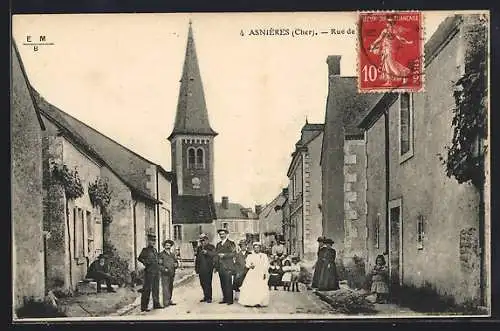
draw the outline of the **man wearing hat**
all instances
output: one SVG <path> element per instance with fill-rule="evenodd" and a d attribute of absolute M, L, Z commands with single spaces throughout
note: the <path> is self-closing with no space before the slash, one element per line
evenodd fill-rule
<path fill-rule="evenodd" d="M 145 266 L 144 275 L 144 281 L 141 299 L 141 311 L 149 311 L 148 307 L 150 296 L 152 293 L 153 301 L 153 308 L 158 309 L 162 308 L 159 301 L 159 282 L 160 274 L 159 276 L 160 269 L 158 257 L 158 253 L 155 247 L 156 241 L 156 235 L 150 230 L 147 235 L 148 243 L 148 247 L 143 248 L 137 260 Z"/>
<path fill-rule="evenodd" d="M 242 239 L 238 243 L 240 250 L 236 253 L 235 262 L 235 275 L 233 285 L 235 291 L 238 292 L 241 285 L 248 270 L 246 267 L 246 258 L 250 253 L 247 249 L 247 244 L 246 240 Z"/>
<path fill-rule="evenodd" d="M 201 302 L 212 303 L 212 280 L 214 267 L 215 249 L 213 245 L 209 243 L 209 237 L 205 234 L 201 234 L 199 238 L 200 243 L 196 249 L 195 258 L 195 271 L 199 276 L 200 282 L 203 292 L 204 297 L 199 301 Z"/>
<path fill-rule="evenodd" d="M 106 260 L 104 254 L 100 254 L 97 259 L 90 264 L 86 277 L 93 279 L 97 282 L 97 293 L 101 293 L 101 286 L 103 279 L 107 286 L 107 292 L 117 292 L 112 288 L 111 283 L 110 267 Z"/>
<path fill-rule="evenodd" d="M 323 260 L 321 259 L 320 258 L 320 253 L 322 248 L 326 246 L 324 242 L 325 237 L 321 236 L 317 238 L 318 246 L 318 250 L 317 254 L 318 258 L 315 264 L 311 287 L 314 289 L 318 287 L 319 278 L 320 274 L 320 270 L 322 269 Z"/>
<path fill-rule="evenodd" d="M 221 241 L 217 243 L 216 248 L 217 260 L 217 270 L 219 274 L 220 281 L 223 294 L 223 299 L 219 304 L 233 304 L 234 300 L 233 289 L 233 279 L 232 281 L 234 270 L 234 260 L 236 253 L 236 247 L 235 243 L 227 238 L 228 233 L 228 229 L 219 229 L 218 232 Z"/>
<path fill-rule="evenodd" d="M 165 240 L 163 244 L 164 250 L 160 253 L 158 258 L 160 267 L 160 271 L 162 286 L 162 290 L 163 306 L 165 307 L 176 304 L 172 302 L 173 283 L 175 275 L 175 272 L 178 266 L 178 262 L 174 252 L 170 251 L 174 245 L 174 242 L 171 240 Z"/>

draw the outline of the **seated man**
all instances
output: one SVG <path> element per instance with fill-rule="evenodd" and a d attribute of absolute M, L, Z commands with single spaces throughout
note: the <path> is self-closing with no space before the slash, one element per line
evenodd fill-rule
<path fill-rule="evenodd" d="M 109 264 L 107 263 L 104 255 L 100 254 L 97 259 L 90 265 L 86 277 L 94 279 L 97 283 L 97 292 L 100 293 L 101 291 L 101 286 L 103 279 L 106 283 L 108 292 L 116 292 L 111 285 L 111 276 L 109 273 Z"/>

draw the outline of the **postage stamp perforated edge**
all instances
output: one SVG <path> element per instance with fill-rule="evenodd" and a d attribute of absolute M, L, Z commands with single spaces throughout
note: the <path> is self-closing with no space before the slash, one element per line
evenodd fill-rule
<path fill-rule="evenodd" d="M 357 87 L 358 93 L 386 93 L 390 92 L 395 93 L 414 93 L 425 92 L 425 40 L 426 36 L 425 23 L 425 12 L 420 10 L 370 10 L 366 11 L 357 11 L 356 20 L 357 33 L 356 52 L 356 67 Z M 360 20 L 362 14 L 385 14 L 408 13 L 413 13 L 416 12 L 420 13 L 420 39 L 421 44 L 420 51 L 420 59 L 422 67 L 421 72 L 421 86 L 417 88 L 405 87 L 407 88 L 379 88 L 369 89 L 361 88 L 360 83 L 360 79 L 361 65 L 360 61 L 361 41 L 361 32 L 359 24 Z"/>

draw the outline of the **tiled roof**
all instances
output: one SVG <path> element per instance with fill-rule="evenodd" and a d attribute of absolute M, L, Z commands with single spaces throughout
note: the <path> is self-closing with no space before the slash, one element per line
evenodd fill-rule
<path fill-rule="evenodd" d="M 97 131 L 46 101 L 38 92 L 33 89 L 36 102 L 42 114 L 51 120 L 61 130 L 72 138 L 77 144 L 85 149 L 92 156 L 112 170 L 132 191 L 135 194 L 152 201 L 158 202 L 145 187 L 147 178 L 146 169 L 152 165 L 157 167 L 157 165 L 147 160 Z"/>
<path fill-rule="evenodd" d="M 216 218 L 215 209 L 213 198 L 211 195 L 206 196 L 174 195 L 173 200 L 173 215 L 172 220 L 173 224 L 187 224 L 210 223 Z"/>
<path fill-rule="evenodd" d="M 180 88 L 176 115 L 175 120 L 174 128 L 168 139 L 172 139 L 176 134 L 187 134 L 210 135 L 214 136 L 218 134 L 211 128 L 209 122 L 208 111 L 207 111 L 203 87 L 195 46 L 191 24 L 189 25 L 188 37 Z"/>
<path fill-rule="evenodd" d="M 228 207 L 227 209 L 223 207 L 222 203 L 217 202 L 215 204 L 217 219 L 259 219 L 258 215 L 254 212 L 253 212 L 251 208 L 244 208 L 241 204 L 237 203 L 232 203 L 228 202 Z"/>
<path fill-rule="evenodd" d="M 357 77 L 343 77 L 339 76 L 331 78 L 336 80 L 331 84 L 329 93 L 332 100 L 332 107 L 327 107 L 326 114 L 326 122 L 328 122 L 330 117 L 333 112 L 343 112 L 343 119 L 345 135 L 358 135 L 363 133 L 362 129 L 358 128 L 358 123 L 365 117 L 374 101 L 380 98 L 380 95 L 375 93 L 358 93 Z"/>

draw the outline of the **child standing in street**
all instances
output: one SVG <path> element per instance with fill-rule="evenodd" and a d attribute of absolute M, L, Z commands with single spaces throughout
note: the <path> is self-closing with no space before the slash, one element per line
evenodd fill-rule
<path fill-rule="evenodd" d="M 376 295 L 376 303 L 387 303 L 389 294 L 388 279 L 388 271 L 385 259 L 383 255 L 378 255 L 375 262 L 375 266 L 371 273 L 372 278 L 371 293 Z"/>
<path fill-rule="evenodd" d="M 298 279 L 299 281 L 300 269 L 299 259 L 297 256 L 293 256 L 292 258 L 291 267 L 291 282 L 292 292 L 296 291 L 300 293 Z"/>
<path fill-rule="evenodd" d="M 275 291 L 277 288 L 280 284 L 281 282 L 282 273 L 282 269 L 280 265 L 278 264 L 276 260 L 272 260 L 268 271 L 269 273 L 269 278 L 268 283 L 269 289 L 270 291 L 273 286 Z"/>
<path fill-rule="evenodd" d="M 290 291 L 290 287 L 292 276 L 292 269 L 291 265 L 290 260 L 286 259 L 283 264 L 283 269 L 282 267 L 283 273 L 282 277 L 283 289 L 286 291 Z"/>

